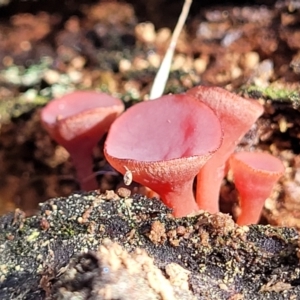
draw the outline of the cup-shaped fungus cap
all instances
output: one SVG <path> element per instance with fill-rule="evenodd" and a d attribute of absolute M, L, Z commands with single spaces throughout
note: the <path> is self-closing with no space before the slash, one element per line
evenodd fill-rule
<path fill-rule="evenodd" d="M 109 128 L 112 123 L 116 118 L 124 109 L 122 101 L 107 94 L 93 91 L 76 91 L 60 98 L 52 100 L 41 112 L 41 120 L 46 129 L 53 138 L 67 149 L 82 142 L 94 146 Z"/>
<path fill-rule="evenodd" d="M 91 175 L 92 171 L 92 149 L 107 131 L 112 123 L 116 118 L 124 109 L 122 101 L 104 93 L 92 91 L 76 91 L 59 98 L 51 101 L 41 110 L 41 121 L 45 128 L 53 139 L 66 148 L 69 152 L 73 160 L 80 183 L 84 185 L 84 189 L 97 188 L 96 184 L 83 184 L 83 180 Z M 87 165 L 84 168 L 83 164 Z"/>
<path fill-rule="evenodd" d="M 284 173 L 284 167 L 282 162 L 277 158 L 268 153 L 260 152 L 239 152 L 233 154 L 230 158 L 230 166 L 233 173 L 235 186 L 239 194 L 241 212 L 236 222 L 240 225 L 256 224 L 259 220 L 262 209 L 265 201 L 270 195 L 275 184 Z"/>
<path fill-rule="evenodd" d="M 219 120 L 211 109 L 206 105 L 187 95 L 167 95 L 152 101 L 148 101 L 137 104 L 130 108 L 115 121 L 109 131 L 104 149 L 105 156 L 110 164 L 122 174 L 129 170 L 133 176 L 133 180 L 150 188 L 160 195 L 163 202 L 169 207 L 173 209 L 173 213 L 176 217 L 183 216 L 198 210 L 193 196 L 192 185 L 194 178 L 202 166 L 220 146 L 222 139 L 222 133 Z"/>
<path fill-rule="evenodd" d="M 223 141 L 221 146 L 209 161 L 200 171 L 197 177 L 197 202 L 199 207 L 212 213 L 215 213 L 219 211 L 218 203 L 219 199 L 219 191 L 224 175 L 225 164 L 227 160 L 233 152 L 240 139 L 242 138 L 255 122 L 259 116 L 263 113 L 263 106 L 254 100 L 244 98 L 218 87 L 212 87 L 198 86 L 187 91 L 188 94 L 203 102 L 211 108 L 215 112 L 219 119 L 224 133 Z"/>

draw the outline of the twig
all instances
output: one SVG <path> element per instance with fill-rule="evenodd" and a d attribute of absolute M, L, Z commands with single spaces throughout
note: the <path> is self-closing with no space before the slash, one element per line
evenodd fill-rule
<path fill-rule="evenodd" d="M 151 100 L 160 97 L 163 93 L 168 78 L 173 57 L 177 42 L 189 12 L 191 4 L 192 4 L 192 0 L 185 0 L 181 13 L 173 33 L 171 39 L 170 43 L 163 60 L 154 80 L 153 86 L 152 86 L 149 99 Z"/>

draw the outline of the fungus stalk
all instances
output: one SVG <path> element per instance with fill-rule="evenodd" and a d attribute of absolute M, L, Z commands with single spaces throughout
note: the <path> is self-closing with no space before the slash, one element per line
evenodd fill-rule
<path fill-rule="evenodd" d="M 270 195 L 275 184 L 284 173 L 284 167 L 282 162 L 277 158 L 268 153 L 258 152 L 239 152 L 232 155 L 230 159 L 230 164 L 233 174 L 235 186 L 239 194 L 239 200 L 241 212 L 237 219 L 237 224 L 242 225 L 256 224 L 259 220 L 265 201 Z"/>
<path fill-rule="evenodd" d="M 215 213 L 219 211 L 219 197 L 220 189 L 225 173 L 225 166 L 226 162 L 234 150 L 239 141 L 251 127 L 263 112 L 263 107 L 257 101 L 243 98 L 218 87 L 210 87 L 198 86 L 187 91 L 187 94 L 191 95 L 211 108 L 219 118 L 224 135 L 221 147 L 215 152 L 213 156 L 199 171 L 197 178 L 197 187 L 196 198 L 199 208 L 207 211 L 211 213 Z"/>
<path fill-rule="evenodd" d="M 76 170 L 78 179 L 81 189 L 88 191 L 97 188 L 97 182 L 95 178 L 90 176 L 93 168 L 92 152 L 97 143 L 108 130 L 111 124 L 124 109 L 122 101 L 106 94 L 92 91 L 77 91 L 56 99 L 52 100 L 42 109 L 41 116 L 41 120 L 43 125 L 53 139 L 64 147 L 69 152 Z"/>
<path fill-rule="evenodd" d="M 180 217 L 199 211 L 195 201 L 192 190 L 193 181 L 199 170 L 219 147 L 222 141 L 222 133 L 220 123 L 217 117 L 211 109 L 203 103 L 187 95 L 167 95 L 152 101 L 141 102 L 131 107 L 112 124 L 105 143 L 104 153 L 109 163 L 123 175 L 130 170 L 134 181 L 148 187 L 160 195 L 163 202 L 172 209 L 175 217 Z"/>

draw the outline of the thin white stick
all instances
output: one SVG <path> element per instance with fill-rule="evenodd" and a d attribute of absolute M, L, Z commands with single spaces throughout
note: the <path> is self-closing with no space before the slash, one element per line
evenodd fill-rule
<path fill-rule="evenodd" d="M 185 0 L 181 13 L 173 33 L 171 39 L 170 43 L 163 60 L 157 73 L 152 86 L 149 99 L 151 100 L 159 97 L 163 94 L 169 74 L 172 61 L 177 42 L 189 12 L 192 0 Z"/>

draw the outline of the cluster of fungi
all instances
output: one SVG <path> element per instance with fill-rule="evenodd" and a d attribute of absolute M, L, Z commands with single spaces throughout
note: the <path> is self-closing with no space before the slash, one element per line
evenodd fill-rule
<path fill-rule="evenodd" d="M 97 189 L 96 179 L 86 180 L 92 172 L 92 149 L 106 132 L 108 132 L 104 147 L 104 154 L 110 165 L 122 174 L 131 173 L 134 181 L 146 186 L 158 194 L 165 205 L 171 208 L 175 217 L 182 217 L 203 210 L 213 213 L 219 212 L 219 196 L 222 180 L 230 168 L 233 174 L 235 185 L 240 197 L 240 213 L 236 222 L 241 225 L 258 223 L 264 202 L 271 192 L 275 183 L 284 174 L 284 167 L 279 159 L 266 152 L 234 152 L 239 141 L 249 130 L 263 112 L 263 108 L 257 101 L 243 98 L 218 87 L 197 86 L 180 95 L 166 95 L 154 100 L 141 102 L 124 111 L 124 105 L 120 100 L 103 93 L 88 91 L 77 91 L 52 101 L 42 110 L 41 119 L 45 128 L 54 139 L 68 150 L 76 168 L 79 182 L 83 190 Z M 193 191 L 193 183 L 197 176 L 196 197 Z"/>

